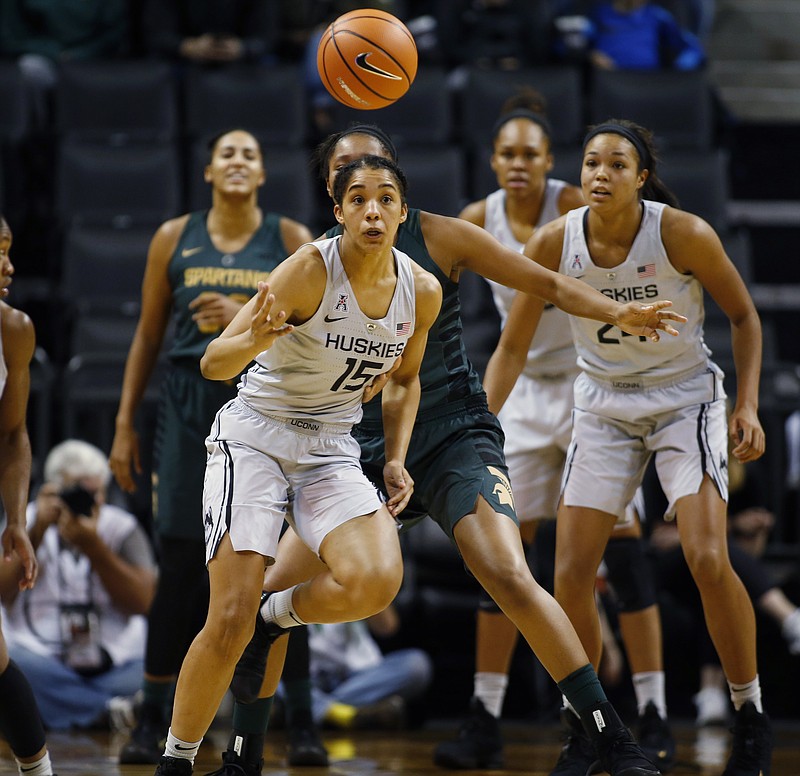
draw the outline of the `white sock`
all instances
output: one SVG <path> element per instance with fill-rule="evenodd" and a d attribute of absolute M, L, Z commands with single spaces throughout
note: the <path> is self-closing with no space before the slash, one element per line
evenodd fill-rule
<path fill-rule="evenodd" d="M 508 682 L 508 675 L 503 673 L 476 672 L 474 676 L 474 696 L 482 702 L 485 708 L 493 717 L 497 718 L 501 716 L 503 703 Z"/>
<path fill-rule="evenodd" d="M 650 701 L 654 704 L 661 718 L 666 720 L 667 714 L 665 695 L 665 676 L 663 671 L 651 671 L 647 672 L 641 672 L 631 675 L 637 702 L 638 712 L 641 717 Z"/>
<path fill-rule="evenodd" d="M 31 763 L 22 763 L 17 760 L 18 771 L 21 776 L 52 776 L 53 773 L 49 753 L 45 752 L 43 756 L 38 761 Z"/>
<path fill-rule="evenodd" d="M 576 718 L 580 718 L 579 715 L 571 704 L 566 697 L 562 693 L 562 707 L 572 713 Z"/>
<path fill-rule="evenodd" d="M 763 713 L 759 675 L 757 674 L 753 681 L 743 685 L 735 685 L 729 681 L 730 696 L 736 712 L 748 701 L 752 701 L 759 713 Z"/>
<path fill-rule="evenodd" d="M 177 738 L 173 734 L 170 727 L 167 737 L 165 751 L 165 756 L 180 759 L 184 759 L 188 760 L 193 764 L 202 740 L 195 742 L 187 742 Z"/>
<path fill-rule="evenodd" d="M 273 622 L 282 628 L 289 628 L 307 624 L 305 621 L 298 617 L 292 604 L 292 596 L 297 585 L 285 590 L 271 594 L 261 609 L 261 614 L 265 622 Z"/>

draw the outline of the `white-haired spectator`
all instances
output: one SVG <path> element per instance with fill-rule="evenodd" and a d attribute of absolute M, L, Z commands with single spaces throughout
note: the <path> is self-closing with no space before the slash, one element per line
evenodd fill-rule
<path fill-rule="evenodd" d="M 9 652 L 29 678 L 46 726 L 53 730 L 92 726 L 107 720 L 112 698 L 133 696 L 141 684 L 146 630 L 145 616 L 154 595 L 156 578 L 154 557 L 149 539 L 134 516 L 120 508 L 106 503 L 106 489 L 111 477 L 106 455 L 92 444 L 79 440 L 66 440 L 52 449 L 44 464 L 44 482 L 27 509 L 27 528 L 40 567 L 36 587 L 22 591 L 12 585 L 0 585 Z"/>

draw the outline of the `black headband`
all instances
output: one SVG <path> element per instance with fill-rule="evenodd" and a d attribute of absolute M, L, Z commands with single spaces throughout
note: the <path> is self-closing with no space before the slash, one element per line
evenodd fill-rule
<path fill-rule="evenodd" d="M 389 150 L 393 161 L 397 162 L 398 157 L 396 148 L 393 142 L 385 132 L 379 128 L 374 126 L 363 124 L 357 124 L 347 128 L 340 133 L 338 139 L 340 140 L 345 137 L 354 134 L 363 134 L 371 136 L 375 138 Z"/>
<path fill-rule="evenodd" d="M 630 142 L 636 150 L 639 156 L 642 169 L 651 169 L 653 161 L 650 153 L 646 145 L 637 133 L 626 127 L 617 123 L 609 122 L 597 126 L 590 130 L 584 138 L 582 146 L 584 150 L 591 139 L 601 134 L 613 133 L 621 136 Z"/>
<path fill-rule="evenodd" d="M 540 126 L 549 139 L 552 135 L 550 124 L 544 116 L 533 111 L 522 108 L 507 112 L 500 116 L 496 121 L 492 130 L 492 139 L 494 140 L 502 127 L 509 121 L 519 118 L 527 119 Z"/>

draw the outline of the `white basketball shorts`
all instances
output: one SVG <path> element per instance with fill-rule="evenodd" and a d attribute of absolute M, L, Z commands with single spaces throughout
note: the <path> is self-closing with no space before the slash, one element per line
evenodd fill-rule
<path fill-rule="evenodd" d="M 300 538 L 318 555 L 321 541 L 335 528 L 353 518 L 378 511 L 382 502 L 376 489 L 365 476 L 359 464 L 360 447 L 347 430 L 326 425 L 312 418 L 288 420 L 260 414 L 239 399 L 233 399 L 218 412 L 206 442 L 207 458 L 203 498 L 204 522 L 207 563 L 213 558 L 225 533 L 229 535 L 236 551 L 253 550 L 273 562 L 284 519 L 289 521 Z"/>
<path fill-rule="evenodd" d="M 725 396 L 721 371 L 712 365 L 677 381 L 641 387 L 631 390 L 621 390 L 583 374 L 576 380 L 572 438 L 568 452 L 562 484 L 562 494 L 565 505 L 586 507 L 621 516 L 641 482 L 648 460 L 654 453 L 658 477 L 668 501 L 666 519 L 674 518 L 676 503 L 681 497 L 697 493 L 706 474 L 711 478 L 724 501 L 728 498 L 728 441 Z"/>

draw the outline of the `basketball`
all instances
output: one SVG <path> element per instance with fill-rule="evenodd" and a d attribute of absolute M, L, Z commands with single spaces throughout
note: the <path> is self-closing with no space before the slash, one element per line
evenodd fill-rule
<path fill-rule="evenodd" d="M 416 76 L 418 61 L 417 49 L 413 37 L 405 25 L 393 15 L 377 9 L 358 9 L 341 15 L 328 26 L 321 38 L 317 54 L 317 68 L 322 81 L 329 93 L 338 101 L 349 107 L 362 110 L 371 110 L 386 107 L 400 98 L 408 91 Z"/>

